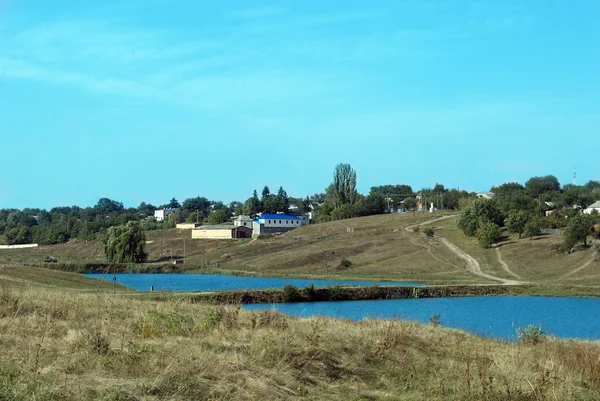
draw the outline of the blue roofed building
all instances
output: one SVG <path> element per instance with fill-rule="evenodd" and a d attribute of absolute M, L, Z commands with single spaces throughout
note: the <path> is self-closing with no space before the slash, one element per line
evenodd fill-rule
<path fill-rule="evenodd" d="M 264 214 L 255 219 L 252 224 L 253 232 L 253 237 L 262 234 L 272 234 L 286 232 L 308 224 L 306 220 L 293 215 L 277 214 Z"/>

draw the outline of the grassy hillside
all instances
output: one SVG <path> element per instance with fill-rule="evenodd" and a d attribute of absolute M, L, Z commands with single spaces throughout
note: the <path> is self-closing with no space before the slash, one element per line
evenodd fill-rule
<path fill-rule="evenodd" d="M 57 271 L 32 266 L 4 265 L 0 265 L 0 287 L 7 287 L 23 289 L 32 287 L 70 289 L 74 289 L 83 291 L 102 290 L 112 290 L 114 286 L 110 283 L 90 279 L 80 274 Z M 119 285 L 116 287 L 120 292 L 129 290 Z"/>
<path fill-rule="evenodd" d="M 171 258 L 180 259 L 185 255 L 185 264 L 180 268 L 190 271 L 282 276 L 325 277 L 381 279 L 457 284 L 499 283 L 467 272 L 465 262 L 438 239 L 443 236 L 479 262 L 482 272 L 506 279 L 528 281 L 545 284 L 588 285 L 600 285 L 600 262 L 592 261 L 591 249 L 581 249 L 569 255 L 558 255 L 554 248 L 561 241 L 559 236 L 545 236 L 534 240 L 520 239 L 512 234 L 495 249 L 482 249 L 475 238 L 466 237 L 456 227 L 454 218 L 435 222 L 436 233 L 433 238 L 426 238 L 422 232 L 408 232 L 406 228 L 444 215 L 424 213 L 405 213 L 364 217 L 303 227 L 279 236 L 262 240 L 191 240 L 190 230 L 164 230 L 147 232 L 149 258 L 150 264 L 168 262 Z M 68 244 L 21 250 L 0 250 L 0 263 L 40 263 L 48 254 L 65 263 L 103 262 L 104 258 L 101 244 L 97 242 L 86 243 L 75 241 Z M 352 262 L 349 268 L 339 269 L 343 258 Z"/>
<path fill-rule="evenodd" d="M 354 399 L 455 400 L 596 400 L 600 395 L 600 372 L 597 368 L 600 352 L 599 343 L 547 340 L 536 345 L 506 343 L 472 336 L 455 330 L 396 320 L 355 322 L 325 318 L 298 319 L 269 311 L 253 313 L 230 307 L 191 304 L 174 298 L 166 302 L 79 293 L 68 293 L 50 289 L 17 291 L 0 289 L 0 399 L 139 400 L 186 399 L 203 400 L 276 400 L 283 399 L 342 400 Z"/>
<path fill-rule="evenodd" d="M 517 279 L 544 284 L 571 285 L 586 285 L 595 286 L 600 285 L 600 261 L 594 261 L 592 250 L 580 247 L 574 252 L 567 255 L 558 253 L 556 249 L 563 239 L 558 235 L 545 235 L 533 239 L 526 238 L 518 239 L 518 235 L 505 232 L 506 238 L 493 249 L 485 249 L 480 246 L 476 238 L 466 236 L 455 226 L 455 219 L 449 219 L 432 224 L 437 228 L 436 236 L 443 236 L 472 256 L 477 259 L 483 271 L 499 277 L 510 279 Z M 502 265 L 501 261 L 505 263 L 509 271 Z"/>

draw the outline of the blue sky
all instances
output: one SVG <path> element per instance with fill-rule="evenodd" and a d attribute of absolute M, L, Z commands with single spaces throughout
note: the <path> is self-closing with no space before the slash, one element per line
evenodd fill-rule
<path fill-rule="evenodd" d="M 469 190 L 487 190 L 492 185 L 510 181 L 523 182 L 533 175 L 555 174 L 562 183 L 570 183 L 573 166 L 577 167 L 579 182 L 600 178 L 600 23 L 599 0 L 408 1 L 206 1 L 106 0 L 101 2 L 0 0 L 0 207 L 50 207 L 58 205 L 92 205 L 101 197 L 109 197 L 134 207 L 142 201 L 158 204 L 199 195 L 224 201 L 243 200 L 267 183 L 273 188 L 283 185 L 290 195 L 301 196 L 323 191 L 331 180 L 335 164 L 348 161 L 357 170 L 359 190 L 365 194 L 372 185 L 408 183 L 416 189 L 440 183 Z"/>

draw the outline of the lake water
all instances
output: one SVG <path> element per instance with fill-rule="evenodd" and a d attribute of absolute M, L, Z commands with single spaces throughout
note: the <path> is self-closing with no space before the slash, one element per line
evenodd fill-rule
<path fill-rule="evenodd" d="M 242 306 L 247 310 L 275 309 L 287 314 L 305 317 L 319 315 L 358 320 L 374 317 L 387 319 L 398 318 L 428 323 L 431 316 L 437 313 L 441 314 L 441 322 L 443 326 L 460 329 L 480 335 L 507 340 L 516 340 L 516 328 L 532 324 L 541 325 L 543 331 L 556 337 L 595 340 L 600 339 L 600 299 L 559 297 L 495 296 L 481 297 L 409 299 L 391 300 L 330 302 L 279 304 L 254 304 Z"/>
<path fill-rule="evenodd" d="M 210 291 L 281 288 L 287 284 L 291 284 L 298 287 L 305 287 L 313 284 L 317 287 L 327 287 L 336 284 L 347 286 L 372 286 L 376 282 L 368 281 L 321 280 L 247 277 L 236 276 L 189 274 L 134 274 L 123 273 L 116 274 L 117 282 L 136 290 L 149 291 L 152 285 L 156 291 Z M 417 286 L 422 284 L 400 282 L 380 282 L 380 286 L 392 286 L 406 285 Z M 105 274 L 86 274 L 87 277 L 102 279 Z M 107 275 L 106 280 L 112 283 L 113 275 Z"/>

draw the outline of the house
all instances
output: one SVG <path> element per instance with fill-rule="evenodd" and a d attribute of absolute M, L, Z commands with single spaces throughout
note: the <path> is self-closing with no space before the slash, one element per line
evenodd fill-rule
<path fill-rule="evenodd" d="M 163 209 L 155 210 L 154 214 L 154 218 L 158 221 L 163 221 L 167 219 L 169 215 L 178 211 L 178 209 L 176 208 L 165 208 Z"/>
<path fill-rule="evenodd" d="M 591 214 L 594 210 L 600 213 L 600 201 L 598 201 L 594 203 L 586 208 L 583 212 L 587 214 Z"/>
<path fill-rule="evenodd" d="M 495 197 L 495 194 L 492 192 L 480 192 L 476 193 L 477 198 L 492 199 Z"/>
<path fill-rule="evenodd" d="M 202 226 L 192 230 L 192 239 L 227 239 L 252 238 L 252 229 L 247 227 L 227 225 L 214 225 L 210 226 Z"/>
<path fill-rule="evenodd" d="M 201 226 L 203 224 L 199 223 L 180 223 L 176 224 L 176 226 L 177 229 L 194 229 Z"/>
<path fill-rule="evenodd" d="M 252 228 L 253 219 L 249 217 L 251 216 L 240 215 L 235 219 L 233 220 L 234 226 L 239 227 L 243 226 L 244 227 Z"/>
<path fill-rule="evenodd" d="M 253 221 L 253 235 L 256 236 L 262 234 L 270 234 L 286 232 L 308 224 L 306 221 L 296 216 L 281 214 L 264 214 Z"/>

